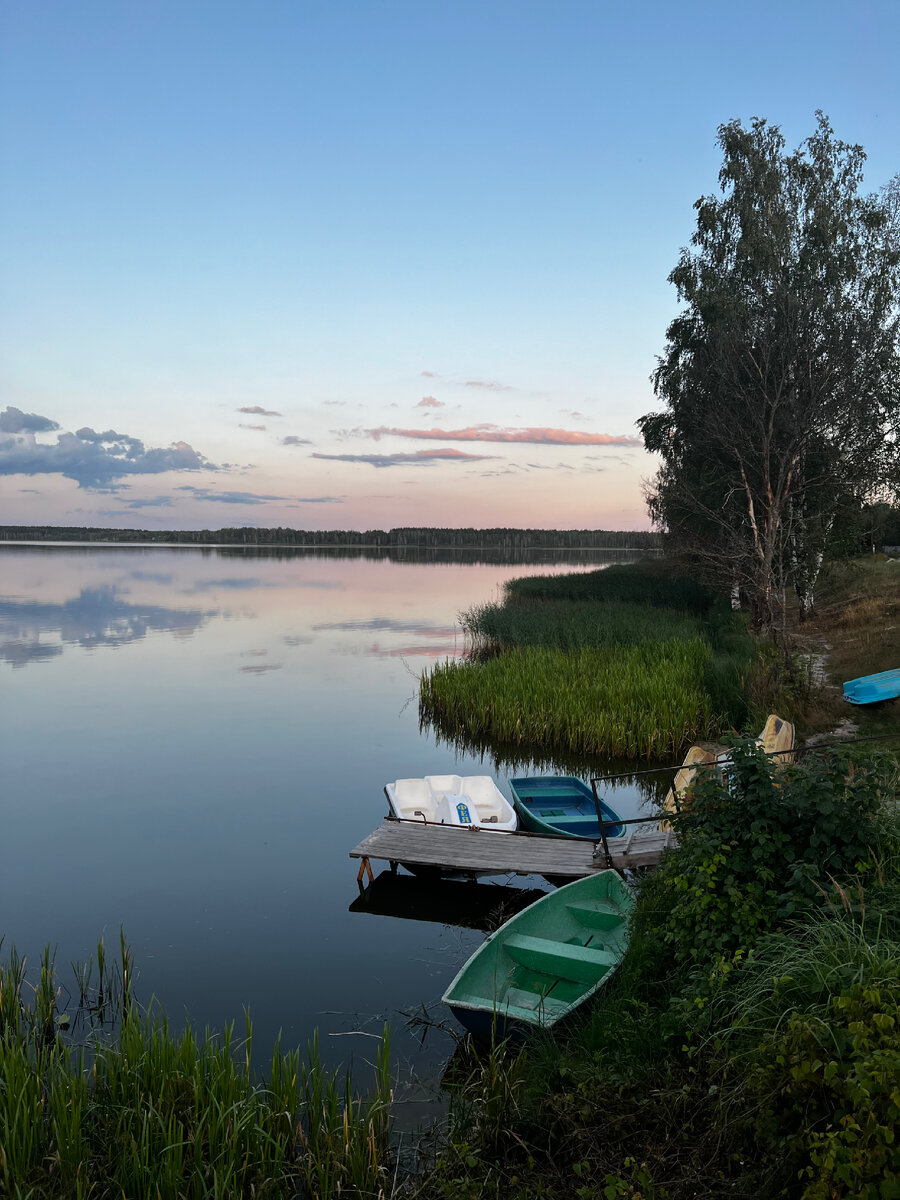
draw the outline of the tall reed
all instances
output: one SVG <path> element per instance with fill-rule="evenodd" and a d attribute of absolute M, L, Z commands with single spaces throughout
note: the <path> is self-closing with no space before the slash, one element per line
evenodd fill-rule
<path fill-rule="evenodd" d="M 647 641 L 691 640 L 703 634 L 703 626 L 699 618 L 684 612 L 656 609 L 647 604 L 599 603 L 586 600 L 560 600 L 551 602 L 489 604 L 473 607 L 459 618 L 477 653 L 517 645 L 551 645 L 563 649 L 615 645 L 632 645 Z"/>
<path fill-rule="evenodd" d="M 69 1048 L 60 1033 L 60 991 L 49 949 L 43 956 L 37 981 L 29 991 L 23 961 L 13 951 L 0 969 L 0 1194 L 18 1197 L 160 1200 L 199 1200 L 206 1197 L 385 1196 L 390 1192 L 389 1153 L 392 1099 L 387 1027 L 379 1045 L 372 1091 L 366 1099 L 355 1095 L 350 1078 L 324 1069 L 315 1037 L 302 1064 L 298 1050 L 274 1049 L 267 1082 L 254 1077 L 251 1064 L 252 1026 L 247 1016 L 241 1040 L 228 1025 L 221 1035 L 172 1032 L 163 1016 L 140 1014 L 132 996 L 133 960 L 123 936 L 117 993 L 121 1023 L 115 1038 L 94 1038 L 87 1047 Z M 105 1005 L 110 1002 L 111 979 L 104 969 Z"/>
<path fill-rule="evenodd" d="M 452 736 L 489 737 L 512 744 L 536 744 L 577 753 L 648 757 L 675 753 L 691 741 L 717 732 L 719 721 L 711 711 L 702 682 L 703 667 L 712 652 L 702 638 L 566 651 L 544 646 L 517 647 L 484 662 L 440 662 L 420 678 L 420 716 Z"/>

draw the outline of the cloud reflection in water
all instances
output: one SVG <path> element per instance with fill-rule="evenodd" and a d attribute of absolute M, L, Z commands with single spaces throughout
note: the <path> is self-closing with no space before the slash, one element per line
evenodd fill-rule
<path fill-rule="evenodd" d="M 78 597 L 60 604 L 0 600 L 0 659 L 16 668 L 57 657 L 66 644 L 92 649 L 99 646 L 115 647 L 141 639 L 149 632 L 167 632 L 180 637 L 190 637 L 215 615 L 215 611 L 170 609 L 161 606 L 128 603 L 114 585 L 83 589 Z M 41 640 L 54 634 L 60 642 Z"/>

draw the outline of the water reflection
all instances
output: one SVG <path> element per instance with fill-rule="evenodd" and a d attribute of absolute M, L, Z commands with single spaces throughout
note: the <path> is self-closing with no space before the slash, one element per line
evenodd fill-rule
<path fill-rule="evenodd" d="M 148 632 L 164 631 L 180 637 L 189 637 L 214 615 L 213 611 L 175 609 L 156 605 L 129 603 L 114 584 L 84 588 L 76 598 L 60 603 L 41 603 L 33 601 L 0 601 L 0 659 L 17 668 L 58 657 L 66 644 L 92 649 L 101 646 L 116 647 L 144 638 Z M 59 642 L 42 640 L 48 637 L 58 638 Z"/>
<path fill-rule="evenodd" d="M 420 621 L 411 622 L 382 617 L 317 623 L 311 627 L 316 631 L 344 631 L 351 632 L 362 631 L 371 632 L 386 631 L 431 636 L 442 636 L 455 635 L 458 631 L 457 626 L 446 626 Z"/>
<path fill-rule="evenodd" d="M 494 773 L 511 777 L 538 774 L 573 776 L 588 781 L 592 778 L 599 779 L 598 792 L 622 815 L 637 815 L 637 809 L 651 809 L 662 801 L 671 784 L 672 768 L 668 761 L 642 760 L 638 768 L 633 760 L 577 754 L 568 754 L 556 750 L 543 752 L 538 749 L 481 737 L 464 736 L 458 733 L 450 734 L 427 721 L 420 720 L 420 731 L 432 737 L 438 746 L 445 745 L 458 755 L 477 756 L 492 767 Z M 618 808 L 625 797 L 629 800 L 627 810 Z"/>
<path fill-rule="evenodd" d="M 489 898 L 464 886 L 433 895 L 414 880 L 386 882 L 364 912 L 348 912 L 358 868 L 348 854 L 383 819 L 385 781 L 437 773 L 486 774 L 491 769 L 480 749 L 437 740 L 417 723 L 415 666 L 465 647 L 455 614 L 493 599 L 511 577 L 567 569 L 530 558 L 527 565 L 436 564 L 434 558 L 229 548 L 104 546 L 18 547 L 0 545 L 0 674 L 0 720 L 10 752 L 4 760 L 4 824 L 0 847 L 0 936 L 34 958 L 49 941 L 61 963 L 85 958 L 99 932 L 115 939 L 122 923 L 135 951 L 144 1000 L 155 994 L 175 1025 L 188 1013 L 196 1025 L 220 1028 L 249 1005 L 260 1044 L 269 1045 L 281 1029 L 285 1045 L 303 1045 L 317 1025 L 330 1064 L 345 1060 L 353 1033 L 436 999 L 481 938 L 465 908 Z M 523 763 L 522 750 L 489 749 L 502 790 L 508 763 L 520 775 L 547 769 L 580 776 L 610 768 L 609 763 Z M 397 1053 L 410 1051 L 410 1037 L 395 1023 Z M 631 804 L 614 802 L 624 817 L 633 815 L 641 795 Z M 14 667 L 44 661 L 45 671 Z M 435 1057 L 450 1045 L 436 1036 Z M 394 919 L 404 906 L 413 919 Z"/>
<path fill-rule="evenodd" d="M 415 547 L 325 547 L 249 546 L 219 546 L 205 549 L 224 559 L 249 556 L 284 561 L 295 559 L 326 559 L 375 561 L 414 565 L 528 565 L 586 566 L 633 562 L 642 557 L 655 557 L 661 552 L 654 550 L 599 549 L 584 548 L 504 549 L 491 547 L 450 549 Z"/>
<path fill-rule="evenodd" d="M 488 883 L 423 878 L 386 871 L 381 872 L 349 906 L 350 913 L 363 913 L 436 923 L 489 932 L 496 929 L 512 916 L 546 894 L 545 890 Z"/>
<path fill-rule="evenodd" d="M 633 562 L 646 557 L 658 557 L 662 551 L 654 549 L 581 548 L 507 549 L 496 547 L 457 548 L 326 546 L 309 547 L 249 545 L 193 545 L 188 543 L 90 542 L 38 543 L 9 542 L 0 544 L 0 548 L 38 556 L 65 554 L 102 560 L 103 556 L 123 553 L 156 556 L 169 553 L 219 559 L 269 559 L 282 562 L 307 559 L 362 560 L 414 565 L 471 565 L 528 566 L 543 565 L 587 567 L 607 564 Z"/>

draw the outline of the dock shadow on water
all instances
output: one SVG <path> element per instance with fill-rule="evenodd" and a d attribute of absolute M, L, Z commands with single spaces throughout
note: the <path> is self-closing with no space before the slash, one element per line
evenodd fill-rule
<path fill-rule="evenodd" d="M 349 906 L 351 912 L 431 922 L 491 933 L 512 916 L 545 894 L 546 888 L 509 886 L 501 883 L 465 881 L 442 878 L 422 878 L 388 870 L 381 872 Z"/>

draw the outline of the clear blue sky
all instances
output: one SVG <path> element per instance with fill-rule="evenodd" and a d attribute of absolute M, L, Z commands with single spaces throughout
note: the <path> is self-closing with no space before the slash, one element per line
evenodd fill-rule
<path fill-rule="evenodd" d="M 813 130 L 817 107 L 828 113 L 838 136 L 866 147 L 871 190 L 900 171 L 900 2 L 775 4 L 514 2 L 177 1 L 4 3 L 0 4 L 0 133 L 4 174 L 0 205 L 0 410 L 12 410 L 0 422 L 0 521 L 185 527 L 251 524 L 362 528 L 404 523 L 646 527 L 639 485 L 654 467 L 636 441 L 635 418 L 655 406 L 649 378 L 676 302 L 666 277 L 692 230 L 693 200 L 716 187 L 718 123 L 761 116 L 781 125 L 792 147 Z"/>

